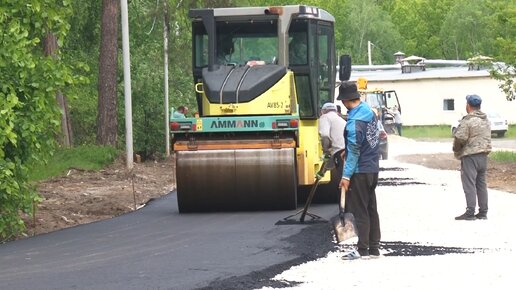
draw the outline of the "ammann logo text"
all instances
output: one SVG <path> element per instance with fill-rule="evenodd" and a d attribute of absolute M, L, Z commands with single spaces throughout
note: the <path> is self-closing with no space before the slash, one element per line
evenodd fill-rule
<path fill-rule="evenodd" d="M 225 120 L 223 121 L 213 121 L 210 128 L 255 128 L 259 127 L 259 123 L 258 120 Z"/>

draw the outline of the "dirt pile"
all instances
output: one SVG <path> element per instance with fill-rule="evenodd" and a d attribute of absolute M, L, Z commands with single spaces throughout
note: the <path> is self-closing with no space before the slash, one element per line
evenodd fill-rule
<path fill-rule="evenodd" d="M 35 218 L 24 217 L 28 236 L 44 233 L 91 222 L 111 218 L 138 209 L 151 199 L 167 194 L 175 188 L 174 159 L 170 158 L 165 160 L 140 163 L 135 163 L 132 172 L 128 171 L 122 161 L 118 161 L 103 170 L 97 171 L 87 171 L 71 169 L 63 176 L 37 183 L 37 189 L 44 200 L 37 205 Z"/>
<path fill-rule="evenodd" d="M 516 193 L 516 174 L 516 166 L 509 163 L 497 162 L 489 161 L 488 166 L 487 181 L 489 189 L 490 188 L 496 189 L 513 193 Z M 404 155 L 396 157 L 396 160 L 403 162 L 416 164 L 435 169 L 448 170 L 460 170 L 460 161 L 454 158 L 453 153 L 440 153 L 438 154 L 422 154 Z"/>

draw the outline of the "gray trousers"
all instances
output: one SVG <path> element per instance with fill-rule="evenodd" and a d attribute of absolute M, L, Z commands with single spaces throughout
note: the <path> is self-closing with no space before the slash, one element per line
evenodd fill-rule
<path fill-rule="evenodd" d="M 479 212 L 487 213 L 488 209 L 488 196 L 486 180 L 487 162 L 487 153 L 480 153 L 464 156 L 461 160 L 461 180 L 466 199 L 467 210 L 474 212 L 477 204 L 477 198 L 478 200 Z"/>

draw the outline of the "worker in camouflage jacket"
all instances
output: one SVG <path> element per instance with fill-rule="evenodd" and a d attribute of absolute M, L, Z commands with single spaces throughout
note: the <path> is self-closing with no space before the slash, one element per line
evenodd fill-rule
<path fill-rule="evenodd" d="M 490 123 L 486 114 L 480 110 L 482 99 L 477 95 L 468 95 L 466 98 L 466 110 L 468 114 L 461 120 L 454 134 L 453 151 L 456 158 L 461 160 L 461 180 L 466 199 L 466 212 L 454 219 L 459 220 L 464 220 L 487 219 L 488 203 L 488 196 L 486 179 L 487 163 L 487 156 L 491 150 L 491 132 Z M 474 215 L 478 199 L 479 212 Z"/>

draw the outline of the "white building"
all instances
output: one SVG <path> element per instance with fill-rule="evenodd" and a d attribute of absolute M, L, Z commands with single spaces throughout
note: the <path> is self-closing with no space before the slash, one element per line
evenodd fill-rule
<path fill-rule="evenodd" d="M 402 117 L 404 125 L 410 126 L 417 125 L 439 125 L 443 124 L 450 125 L 466 114 L 465 108 L 466 104 L 465 96 L 471 94 L 476 94 L 482 97 L 482 111 L 487 112 L 491 111 L 497 112 L 507 119 L 509 124 L 516 124 L 516 101 L 507 101 L 505 95 L 498 87 L 500 82 L 491 78 L 487 70 L 469 70 L 465 66 L 461 67 L 427 68 L 423 71 L 418 71 L 410 73 L 402 73 L 401 69 L 392 70 L 368 70 L 362 71 L 352 70 L 351 79 L 356 81 L 359 77 L 365 77 L 368 81 L 368 89 L 379 88 L 386 90 L 396 90 L 402 110 Z"/>

